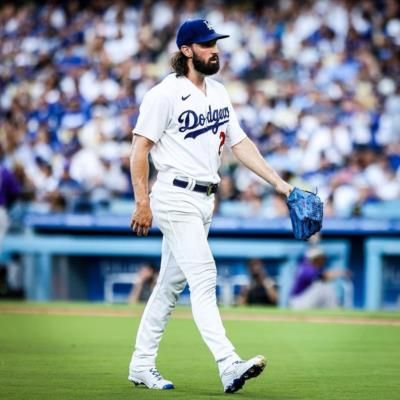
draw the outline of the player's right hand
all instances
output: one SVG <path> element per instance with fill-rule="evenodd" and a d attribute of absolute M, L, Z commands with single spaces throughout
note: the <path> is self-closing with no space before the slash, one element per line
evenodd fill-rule
<path fill-rule="evenodd" d="M 143 236 L 141 235 L 147 236 L 150 228 L 152 224 L 152 214 L 151 209 L 149 203 L 139 204 L 137 203 L 131 219 L 131 223 L 130 225 L 132 229 L 138 236 Z"/>

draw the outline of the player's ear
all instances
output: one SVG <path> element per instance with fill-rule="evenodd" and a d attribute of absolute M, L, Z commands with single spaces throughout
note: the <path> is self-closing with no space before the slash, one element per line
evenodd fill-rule
<path fill-rule="evenodd" d="M 185 45 L 180 48 L 182 49 L 180 49 L 183 54 L 188 58 L 192 58 L 193 56 L 193 52 L 191 47 Z"/>

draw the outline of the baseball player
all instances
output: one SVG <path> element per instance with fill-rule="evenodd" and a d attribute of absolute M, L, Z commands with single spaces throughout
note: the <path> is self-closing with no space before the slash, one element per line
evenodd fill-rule
<path fill-rule="evenodd" d="M 135 347 L 129 367 L 129 380 L 137 385 L 142 384 L 152 389 L 174 389 L 173 383 L 163 378 L 156 368 L 156 357 L 160 341 L 170 315 L 182 290 L 189 284 L 193 317 L 202 337 L 217 363 L 223 387 L 226 393 L 232 393 L 242 388 L 246 380 L 258 376 L 267 365 L 264 356 L 257 356 L 247 361 L 241 359 L 226 336 L 216 301 L 216 266 L 207 241 L 214 205 L 214 198 L 220 179 L 218 173 L 220 158 L 224 145 L 228 145 L 238 160 L 273 186 L 277 192 L 287 196 L 292 189 L 265 161 L 253 143 L 240 127 L 229 97 L 223 85 L 208 77 L 219 71 L 219 61 L 217 41 L 229 36 L 216 33 L 207 20 L 198 19 L 186 21 L 179 29 L 176 40 L 179 51 L 172 59 L 173 72 L 146 94 L 141 105 L 139 117 L 134 131 L 131 159 L 131 173 L 136 203 L 136 207 L 131 220 L 131 228 L 139 235 L 147 235 L 154 217 L 163 235 L 161 265 L 158 281 L 145 308 L 137 334 Z M 149 152 L 158 172 L 157 179 L 149 195 L 148 180 L 149 166 L 148 159 Z"/>

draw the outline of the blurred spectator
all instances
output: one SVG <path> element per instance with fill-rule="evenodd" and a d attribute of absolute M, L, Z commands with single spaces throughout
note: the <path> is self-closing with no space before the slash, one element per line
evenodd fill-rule
<path fill-rule="evenodd" d="M 82 187 L 79 182 L 71 177 L 68 164 L 66 164 L 63 169 L 59 181 L 57 191 L 61 197 L 63 197 L 66 201 L 66 209 L 70 211 L 76 211 L 75 208 L 81 196 L 82 192 Z"/>
<path fill-rule="evenodd" d="M 218 198 L 219 196 L 219 202 L 236 200 L 238 197 L 238 191 L 236 187 L 235 186 L 233 179 L 230 175 L 223 175 L 220 182 L 219 189 Z"/>
<path fill-rule="evenodd" d="M 135 303 L 144 302 L 148 300 L 156 283 L 158 275 L 158 271 L 154 265 L 150 263 L 144 263 L 139 269 L 137 273 L 137 277 L 135 281 L 131 292 L 128 299 L 129 303 Z"/>
<path fill-rule="evenodd" d="M 22 299 L 24 295 L 24 293 L 22 289 L 13 289 L 10 285 L 9 283 L 8 270 L 7 266 L 0 265 L 0 299 Z"/>
<path fill-rule="evenodd" d="M 304 260 L 299 264 L 291 294 L 290 307 L 294 309 L 332 308 L 338 307 L 338 303 L 337 296 L 331 282 L 339 278 L 346 278 L 349 274 L 348 270 L 344 269 L 326 269 L 326 257 L 322 249 L 318 247 L 310 247 L 307 251 Z"/>
<path fill-rule="evenodd" d="M 0 267 L 0 299 L 9 297 L 8 296 L 9 289 L 8 287 L 7 270 L 5 267 L 1 266 Z"/>
<path fill-rule="evenodd" d="M 274 280 L 268 276 L 268 273 L 261 259 L 253 259 L 248 262 L 248 271 L 250 278 L 250 283 L 248 287 L 244 287 L 242 288 L 237 300 L 237 304 L 242 305 L 276 305 L 278 300 L 277 286 Z"/>
<path fill-rule="evenodd" d="M 9 226 L 9 220 L 8 211 L 17 199 L 21 192 L 21 188 L 16 176 L 1 163 L 0 164 L 0 247 Z"/>

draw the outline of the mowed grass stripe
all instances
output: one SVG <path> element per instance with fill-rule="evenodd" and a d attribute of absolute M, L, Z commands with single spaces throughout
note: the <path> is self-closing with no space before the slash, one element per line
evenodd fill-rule
<path fill-rule="evenodd" d="M 362 311 L 344 310 L 317 310 L 301 312 L 281 309 L 252 307 L 221 307 L 221 313 L 224 320 L 280 322 L 290 322 L 297 321 L 319 323 L 358 324 L 400 326 L 400 313 L 393 312 L 377 313 L 371 313 Z M 61 303 L 23 303 L 12 302 L 0 304 L 0 314 L 38 314 L 57 315 L 117 317 L 140 317 L 143 311 L 143 305 L 136 305 L 132 306 L 124 305 L 112 305 Z M 178 306 L 173 314 L 174 318 L 183 319 L 192 319 L 191 309 L 186 306 Z"/>
<path fill-rule="evenodd" d="M 127 368 L 139 319 L 122 317 L 38 315 L 1 314 L 0 319 L 0 380 L 2 399 L 122 399 L 225 399 L 212 356 L 202 341 L 193 321 L 188 319 L 171 319 L 161 345 L 158 365 L 161 372 L 175 383 L 176 391 L 152 391 L 142 388 L 136 388 L 127 382 Z M 398 327 L 387 326 L 310 324 L 302 322 L 225 321 L 227 333 L 243 358 L 264 353 L 269 364 L 265 373 L 245 386 L 244 390 L 233 396 L 243 399 L 364 399 L 398 399 L 400 388 L 398 373 L 400 369 L 400 340 Z"/>

